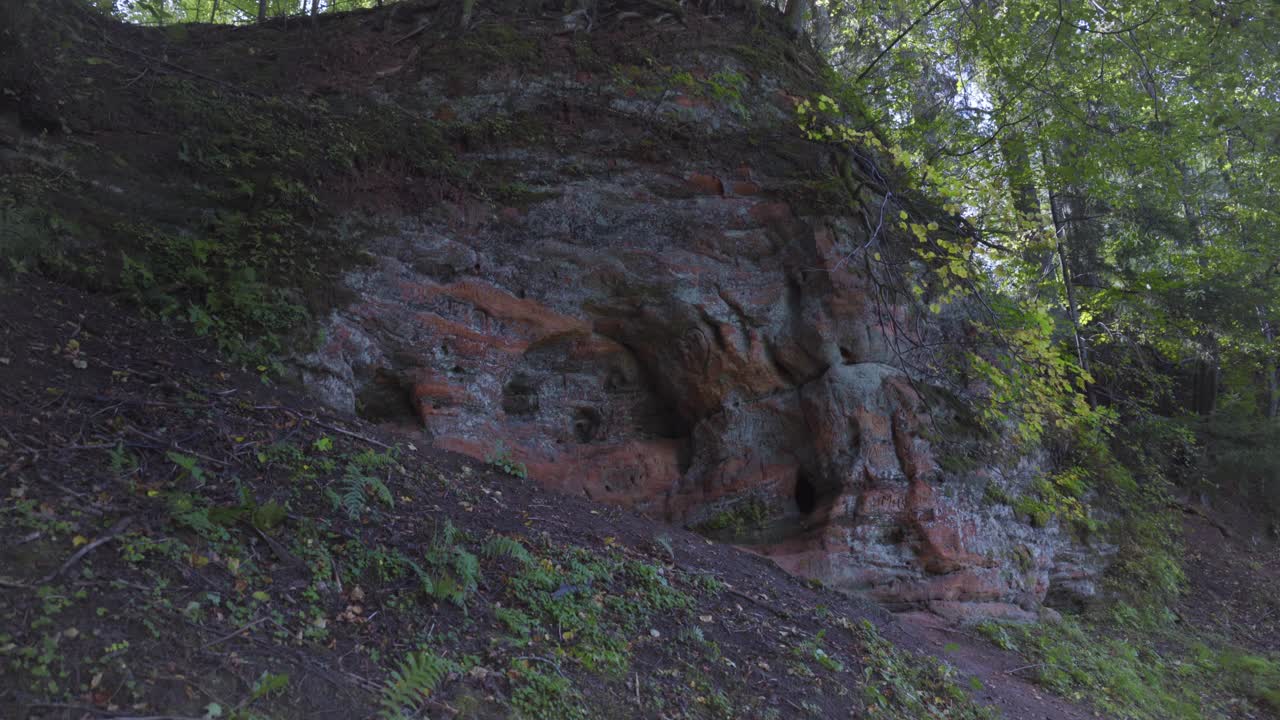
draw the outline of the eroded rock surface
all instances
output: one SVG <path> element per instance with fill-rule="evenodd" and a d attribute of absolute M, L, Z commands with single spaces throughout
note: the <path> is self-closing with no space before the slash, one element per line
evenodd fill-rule
<path fill-rule="evenodd" d="M 816 179 L 835 177 L 832 151 L 804 141 L 795 125 L 794 102 L 805 90 L 760 72 L 734 53 L 669 38 L 661 62 L 694 83 L 647 91 L 624 71 L 592 72 L 549 64 L 545 71 L 496 71 L 463 82 L 420 70 L 393 101 L 459 122 L 545 122 L 551 140 L 494 142 L 458 149 L 464 159 L 505 169 L 520 201 L 466 199 L 402 217 L 369 246 L 372 262 L 345 278 L 357 300 L 330 318 L 326 345 L 302 363 L 304 380 L 335 407 L 376 419 L 420 423 L 434 444 L 483 459 L 502 447 L 540 483 L 699 528 L 712 537 L 750 547 L 792 571 L 902 607 L 927 607 L 943 614 L 1030 616 L 1051 590 L 1070 598 L 1091 593 L 1097 555 L 1053 527 L 1034 529 L 984 492 L 989 485 L 1014 492 L 1042 471 L 1038 458 L 1015 458 L 950 472 L 941 469 L 927 374 L 903 371 L 904 358 L 946 335 L 936 321 L 912 313 L 878 284 L 876 266 L 902 242 L 889 232 L 898 208 L 866 159 L 854 162 L 846 209 L 811 201 Z M 538 41 L 547 53 L 568 41 L 550 34 Z"/>

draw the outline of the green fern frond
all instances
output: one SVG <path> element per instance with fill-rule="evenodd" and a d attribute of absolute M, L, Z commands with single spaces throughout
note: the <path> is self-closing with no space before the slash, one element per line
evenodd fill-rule
<path fill-rule="evenodd" d="M 464 591 L 469 592 L 477 590 L 480 573 L 480 568 L 478 558 L 468 551 L 460 547 L 455 549 L 453 568 L 458 577 L 459 583 Z"/>
<path fill-rule="evenodd" d="M 459 540 L 459 531 L 450 520 L 446 520 L 442 528 L 437 531 L 436 536 L 433 541 L 434 545 L 446 547 L 456 545 Z"/>
<path fill-rule="evenodd" d="M 422 701 L 434 691 L 447 674 L 455 669 L 455 664 L 429 651 L 422 651 L 408 654 L 395 671 L 390 672 L 390 677 L 383 690 L 380 700 L 381 710 L 379 714 L 385 720 L 401 720 L 414 714 L 418 709 Z"/>
<path fill-rule="evenodd" d="M 495 535 L 486 542 L 481 551 L 484 556 L 491 558 L 508 557 L 527 567 L 533 564 L 533 557 L 525 547 L 516 539 L 501 535 Z"/>
<path fill-rule="evenodd" d="M 444 574 L 439 577 L 433 578 L 431 582 L 432 588 L 431 595 L 439 600 L 446 600 L 460 607 L 464 606 L 467 594 L 465 589 L 456 578 L 449 574 Z"/>
<path fill-rule="evenodd" d="M 372 490 L 374 495 L 386 506 L 389 508 L 394 508 L 394 500 L 391 492 L 385 483 L 381 480 L 375 477 L 367 476 L 365 484 L 367 488 Z"/>
<path fill-rule="evenodd" d="M 358 484 L 347 484 L 345 492 L 340 496 L 340 508 L 353 520 L 357 519 L 364 513 L 366 506 L 366 501 L 362 487 Z"/>

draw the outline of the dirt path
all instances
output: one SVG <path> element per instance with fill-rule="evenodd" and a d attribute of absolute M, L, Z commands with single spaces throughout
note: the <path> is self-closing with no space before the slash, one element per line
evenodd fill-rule
<path fill-rule="evenodd" d="M 1092 720 L 1103 717 L 1090 709 L 1053 695 L 1021 675 L 1033 670 L 1019 653 L 1001 650 L 988 641 L 963 628 L 953 627 L 939 617 L 925 613 L 913 613 L 899 616 L 902 632 L 919 643 L 918 650 L 944 659 L 966 675 L 979 678 L 983 688 L 975 693 L 978 698 L 1001 710 L 1006 718 L 1024 720 Z"/>

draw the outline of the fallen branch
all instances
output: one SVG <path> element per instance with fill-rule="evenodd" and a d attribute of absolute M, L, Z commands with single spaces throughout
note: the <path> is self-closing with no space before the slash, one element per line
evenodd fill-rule
<path fill-rule="evenodd" d="M 56 570 L 40 580 L 37 585 L 47 584 L 68 570 L 90 552 L 123 533 L 133 520 L 133 516 L 126 516 L 120 520 L 102 536 L 88 543 L 74 554 Z"/>
<path fill-rule="evenodd" d="M 76 552 L 58 568 L 34 583 L 27 583 L 0 578 L 0 587 L 17 588 L 30 588 L 48 584 L 73 566 L 91 551 L 120 535 L 129 525 L 133 521 L 133 516 L 126 516 L 120 520 L 102 536 L 87 544 Z"/>
<path fill-rule="evenodd" d="M 266 617 L 260 617 L 242 626 L 233 632 L 207 643 L 199 648 L 198 651 L 203 651 L 213 646 L 234 638 L 266 620 Z"/>
<path fill-rule="evenodd" d="M 309 416 L 282 405 L 265 405 L 263 406 L 256 406 L 252 409 L 262 411 L 279 410 L 287 413 L 303 421 L 309 422 L 327 430 L 372 444 L 392 451 L 393 447 L 373 438 L 320 421 L 315 415 Z"/>
<path fill-rule="evenodd" d="M 197 717 L 166 715 L 140 716 L 129 715 L 93 706 L 63 703 L 39 702 L 27 705 L 27 709 L 44 708 L 74 710 L 116 720 L 203 720 Z"/>

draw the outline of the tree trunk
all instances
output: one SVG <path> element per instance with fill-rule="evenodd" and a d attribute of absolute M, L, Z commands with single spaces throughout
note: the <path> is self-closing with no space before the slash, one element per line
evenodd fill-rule
<path fill-rule="evenodd" d="M 803 33 L 805 22 L 809 13 L 809 7 L 811 0 L 788 0 L 785 11 L 784 16 L 785 21 L 792 34 L 797 36 Z"/>
<path fill-rule="evenodd" d="M 1033 293 L 1039 297 L 1042 285 L 1054 275 L 1054 246 L 1043 246 L 1041 240 L 1043 236 L 1043 219 L 1039 196 L 1034 181 L 1030 152 L 1025 134 L 1011 129 L 999 142 L 999 150 L 1005 166 L 1005 176 L 1009 183 L 1010 200 L 1017 216 L 1014 228 L 1028 240 L 1021 252 L 1023 261 L 1036 269 L 1037 285 Z"/>
<path fill-rule="evenodd" d="M 258 0 L 258 9 L 257 22 L 265 22 L 267 15 L 267 6 L 268 0 Z"/>
<path fill-rule="evenodd" d="M 219 0 L 213 0 L 212 9 L 209 22 L 212 24 L 216 22 L 219 6 Z"/>
<path fill-rule="evenodd" d="M 1049 189 L 1049 202 L 1050 212 L 1054 227 L 1055 248 L 1061 270 L 1061 275 L 1067 303 L 1067 309 L 1073 332 L 1074 344 L 1080 368 L 1086 372 L 1090 370 L 1088 346 L 1081 329 L 1071 253 L 1068 252 L 1067 245 L 1070 238 L 1060 201 L 1055 190 Z M 1096 401 L 1092 384 L 1086 390 L 1086 396 L 1091 406 L 1095 405 Z M 1046 168 L 1050 166 L 1048 153 L 1042 145 L 1040 149 L 1042 162 Z"/>
<path fill-rule="evenodd" d="M 319 0 L 312 0 L 311 2 L 310 15 L 315 16 L 318 14 L 319 8 Z"/>
<path fill-rule="evenodd" d="M 1050 191 L 1050 202 L 1055 228 L 1055 247 L 1061 269 L 1062 280 L 1074 336 L 1074 343 L 1080 367 L 1087 372 L 1089 368 L 1089 360 L 1087 346 L 1081 332 L 1077 299 L 1071 260 L 1066 247 L 1066 231 L 1056 194 Z"/>

